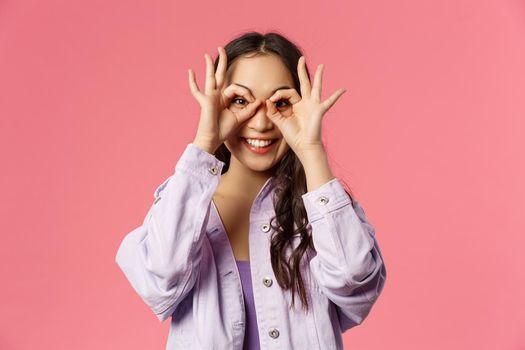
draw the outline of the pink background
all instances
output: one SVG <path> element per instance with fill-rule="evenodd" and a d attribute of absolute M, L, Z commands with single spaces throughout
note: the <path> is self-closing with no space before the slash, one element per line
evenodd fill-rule
<path fill-rule="evenodd" d="M 349 89 L 327 114 L 323 129 L 334 172 L 348 183 L 359 198 L 376 231 L 388 269 L 388 279 L 382 295 L 366 322 L 343 335 L 348 349 L 525 349 L 525 235 L 524 184 L 525 6 L 523 1 L 486 0 L 424 1 L 320 1 L 302 2 L 266 1 L 253 6 L 251 2 L 105 1 L 0 1 L 0 75 L 2 234 L 0 249 L 0 349 L 164 349 L 170 322 L 161 323 L 137 296 L 113 260 L 123 236 L 141 223 L 153 199 L 153 190 L 171 173 L 180 155 L 195 133 L 199 109 L 187 86 L 187 68 L 192 67 L 203 87 L 204 51 L 216 56 L 216 48 L 246 30 L 278 30 L 302 46 L 312 74 L 318 63 L 325 63 L 324 98 L 341 86 Z"/>

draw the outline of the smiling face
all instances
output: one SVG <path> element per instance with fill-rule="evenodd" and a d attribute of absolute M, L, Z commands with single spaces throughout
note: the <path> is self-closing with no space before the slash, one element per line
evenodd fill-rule
<path fill-rule="evenodd" d="M 279 162 L 289 149 L 289 145 L 285 141 L 279 129 L 267 116 L 267 109 L 264 101 L 272 96 L 276 89 L 294 88 L 292 76 L 279 57 L 274 54 L 266 54 L 254 56 L 242 56 L 236 59 L 229 68 L 225 80 L 225 87 L 231 84 L 236 84 L 250 90 L 253 97 L 263 101 L 258 107 L 254 115 L 238 128 L 237 132 L 224 142 L 232 156 L 231 161 L 240 163 L 244 166 L 254 171 L 265 171 L 271 168 Z M 235 111 L 244 108 L 249 103 L 242 96 L 236 96 L 231 101 L 230 110 Z M 287 100 L 275 101 L 276 108 L 285 116 L 291 112 L 291 107 Z M 266 147 L 260 147 L 265 145 L 266 141 L 252 142 L 248 139 L 255 139 L 272 140 L 272 144 Z"/>

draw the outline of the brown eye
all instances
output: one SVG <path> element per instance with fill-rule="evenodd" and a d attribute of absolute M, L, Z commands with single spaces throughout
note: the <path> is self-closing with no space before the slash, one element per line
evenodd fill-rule
<path fill-rule="evenodd" d="M 236 97 L 238 98 L 234 98 L 232 101 L 233 104 L 241 106 L 244 106 L 247 102 L 244 98 Z M 240 101 L 239 102 L 239 103 L 236 102 Z"/>
<path fill-rule="evenodd" d="M 290 103 L 285 99 L 280 99 L 282 100 L 278 100 L 276 103 L 277 108 L 283 108 L 289 105 Z"/>

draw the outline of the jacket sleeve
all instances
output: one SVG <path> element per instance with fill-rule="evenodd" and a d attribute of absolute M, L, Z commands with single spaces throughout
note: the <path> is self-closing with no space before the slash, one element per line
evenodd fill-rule
<path fill-rule="evenodd" d="M 317 253 L 310 261 L 310 267 L 312 275 L 322 292 L 335 304 L 342 332 L 362 323 L 369 313 L 373 305 L 382 291 L 386 280 L 386 267 L 375 236 L 375 231 L 373 227 L 367 220 L 363 210 L 357 201 L 350 198 L 336 177 L 315 190 L 306 193 L 302 195 L 309 222 L 312 229 L 312 237 L 315 249 Z"/>
<path fill-rule="evenodd" d="M 136 292 L 153 311 L 161 322 L 165 320 L 173 314 L 179 304 L 192 289 L 197 278 L 201 256 L 202 239 L 205 235 L 212 198 L 218 185 L 224 163 L 211 154 L 190 143 L 186 147 L 175 167 L 175 172 L 154 191 L 154 200 L 141 226 L 134 229 L 123 238 L 116 255 L 116 262 Z"/>

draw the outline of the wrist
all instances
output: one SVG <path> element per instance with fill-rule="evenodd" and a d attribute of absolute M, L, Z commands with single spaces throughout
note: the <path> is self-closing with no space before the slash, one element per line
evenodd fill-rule
<path fill-rule="evenodd" d="M 328 159 L 325 153 L 320 153 L 316 155 L 310 153 L 310 157 L 304 158 L 302 160 L 303 169 L 304 169 L 307 182 L 307 191 L 312 191 L 318 188 L 329 181 L 335 177 L 332 172 L 329 164 Z"/>
<path fill-rule="evenodd" d="M 204 151 L 211 154 L 214 154 L 217 147 L 215 147 L 209 142 L 201 140 L 196 138 L 192 142 L 192 144 Z"/>
<path fill-rule="evenodd" d="M 325 151 L 324 146 L 320 145 L 321 146 L 318 146 L 302 150 L 298 152 L 297 151 L 297 156 L 303 165 L 307 164 L 318 163 L 320 160 L 323 161 L 327 159 L 326 149 Z"/>

